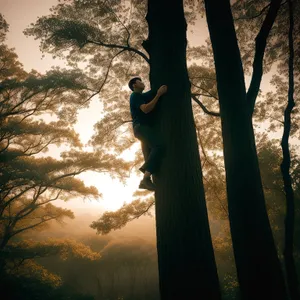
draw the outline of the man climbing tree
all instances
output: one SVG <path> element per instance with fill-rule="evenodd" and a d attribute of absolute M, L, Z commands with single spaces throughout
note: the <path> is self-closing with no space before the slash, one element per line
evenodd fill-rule
<path fill-rule="evenodd" d="M 151 126 L 153 122 L 153 111 L 160 97 L 167 92 L 167 86 L 164 85 L 159 88 L 156 94 L 151 90 L 143 94 L 143 92 L 145 85 L 140 78 L 136 77 L 129 81 L 129 87 L 133 92 L 130 97 L 130 110 L 133 122 L 133 128 L 134 136 L 140 140 L 145 161 L 143 165 L 139 170 L 143 172 L 144 176 L 140 183 L 139 188 L 154 191 L 155 187 L 151 179 L 151 174 L 155 173 L 155 172 L 159 166 L 161 160 L 163 148 L 160 136 L 154 132 Z"/>
<path fill-rule="evenodd" d="M 184 11 L 184 4 L 182 0 L 149 0 L 145 9 L 148 26 L 148 38 L 144 37 L 135 42 L 139 49 L 143 46 L 148 55 L 141 51 L 131 47 L 132 38 L 129 33 L 123 41 L 123 34 L 110 38 L 111 30 L 106 30 L 95 25 L 95 19 L 102 26 L 104 17 L 109 13 L 113 14 L 115 20 L 119 2 L 110 1 L 97 4 L 92 10 L 96 13 L 87 17 L 81 11 L 90 6 L 93 1 L 73 1 L 74 5 L 63 5 L 56 8 L 60 11 L 66 7 L 69 14 L 66 18 L 54 15 L 50 17 L 39 18 L 36 28 L 42 26 L 43 30 L 37 30 L 33 28 L 30 34 L 47 35 L 45 42 L 55 46 L 54 52 L 58 51 L 61 46 L 70 49 L 70 38 L 76 54 L 71 53 L 72 59 L 78 54 L 81 58 L 84 50 L 97 56 L 98 50 L 93 46 L 102 48 L 108 46 L 111 52 L 108 66 L 114 66 L 113 59 L 123 55 L 127 55 L 125 51 L 140 53 L 145 61 L 149 63 L 150 79 L 151 86 L 157 91 L 163 82 L 168 86 L 168 93 L 164 95 L 163 101 L 158 101 L 159 108 L 153 111 L 155 118 L 153 129 L 156 133 L 161 135 L 164 143 L 164 158 L 158 171 L 154 174 L 155 184 L 155 208 L 160 295 L 160 300 L 202 299 L 221 300 L 221 293 L 208 220 L 203 181 L 203 177 L 191 100 L 191 85 L 188 77 L 186 56 L 187 38 L 186 32 L 187 26 Z M 110 105 L 110 97 L 102 97 L 104 102 Z M 83 19 L 78 22 L 79 12 Z M 122 69 L 118 67 L 114 76 Z M 101 7 L 104 14 L 98 14 Z M 124 24 L 119 22 L 127 33 Z M 109 67 L 105 73 L 108 77 Z M 124 79 L 126 74 L 121 73 Z M 135 26 L 132 22 L 131 29 Z M 144 69 L 142 65 L 140 73 Z"/>

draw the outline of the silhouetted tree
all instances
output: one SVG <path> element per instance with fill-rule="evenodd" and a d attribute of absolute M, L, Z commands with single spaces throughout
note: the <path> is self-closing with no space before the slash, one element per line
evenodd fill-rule
<path fill-rule="evenodd" d="M 243 68 L 231 11 L 230 1 L 222 1 L 206 0 L 205 4 L 207 20 L 213 49 L 216 71 L 222 128 L 224 151 L 229 217 L 235 258 L 242 299 L 261 299 L 272 298 L 283 299 L 287 298 L 284 279 L 273 238 L 266 209 L 255 143 L 252 121 L 252 116 L 261 80 L 263 67 L 263 59 L 267 38 L 276 17 L 281 1 L 272 1 L 269 9 L 256 40 L 256 48 L 253 63 L 253 74 L 249 89 L 246 93 Z"/>
<path fill-rule="evenodd" d="M 158 249 L 161 293 L 162 299 L 171 299 L 197 295 L 216 299 L 220 298 L 217 273 L 212 246 L 207 215 L 196 131 L 192 111 L 190 87 L 186 63 L 186 22 L 184 16 L 183 1 L 177 1 L 149 2 L 146 9 L 149 28 L 149 38 L 143 45 L 150 57 L 142 52 L 141 44 L 145 34 L 137 36 L 137 41 L 131 36 L 125 22 L 120 18 L 127 15 L 126 3 L 120 5 L 114 1 L 110 1 L 110 7 L 105 2 L 99 1 L 97 6 L 93 3 L 87 4 L 91 9 L 96 19 L 89 18 L 84 13 L 86 4 L 74 0 L 74 6 L 64 6 L 67 10 L 62 10 L 63 5 L 56 7 L 59 14 L 68 17 L 63 19 L 56 15 L 46 18 L 40 18 L 36 25 L 26 32 L 43 38 L 44 49 L 57 52 L 67 47 L 71 50 L 69 58 L 74 64 L 82 55 L 98 53 L 96 64 L 110 57 L 106 75 L 102 77 L 102 83 L 114 73 L 119 80 L 128 78 L 126 65 L 119 69 L 118 62 L 121 55 L 131 61 L 130 55 L 137 54 L 143 59 L 142 64 L 136 68 L 140 71 L 145 64 L 150 62 L 150 82 L 154 89 L 164 82 L 170 86 L 169 93 L 161 103 L 161 109 L 157 120 L 161 120 L 156 129 L 163 128 L 162 132 L 166 145 L 166 153 L 162 171 L 157 177 L 156 206 Z M 105 103 L 112 107 L 108 100 L 114 96 L 116 85 L 110 90 L 102 89 L 102 93 L 106 95 Z M 126 114 L 128 115 L 128 103 L 118 101 L 118 107 L 122 109 L 126 104 Z M 120 30 L 110 31 L 104 31 L 111 23 Z M 96 145 L 107 142 L 95 137 Z M 140 28 L 134 29 L 131 23 L 130 28 L 136 34 Z M 82 15 L 83 19 L 78 22 L 78 15 L 75 11 Z M 99 125 L 100 132 L 107 128 Z M 123 124 L 118 116 L 117 123 Z M 107 21 L 103 21 L 103 16 L 107 16 Z M 103 52 L 95 52 L 99 47 Z M 172 5 L 171 14 L 168 8 Z M 177 249 L 175 253 L 175 244 Z M 135 14 L 134 10 L 130 11 Z M 163 39 L 168 36 L 167 40 Z"/>
<path fill-rule="evenodd" d="M 150 79 L 151 85 L 154 89 L 163 84 L 168 85 L 168 92 L 160 104 L 155 128 L 161 132 L 165 145 L 165 155 L 162 167 L 155 180 L 157 187 L 155 194 L 156 207 L 156 224 L 160 290 L 162 299 L 206 298 L 217 299 L 221 298 L 209 227 L 208 220 L 197 139 L 191 104 L 190 84 L 187 71 L 186 58 L 186 22 L 184 16 L 183 1 L 161 1 L 149 0 L 146 19 L 148 23 L 149 33 L 148 39 L 142 44 L 150 56 Z"/>
<path fill-rule="evenodd" d="M 283 160 L 281 164 L 281 171 L 282 173 L 286 198 L 286 207 L 285 230 L 285 238 L 284 259 L 290 296 L 291 300 L 299 300 L 300 297 L 297 274 L 294 258 L 294 243 L 295 203 L 294 194 L 291 175 L 290 174 L 291 159 L 289 147 L 289 138 L 291 127 L 291 117 L 292 111 L 295 105 L 294 96 L 294 42 L 293 38 L 294 30 L 294 18 L 293 1 L 288 0 L 289 10 L 289 20 L 290 24 L 289 29 L 289 79 L 288 102 L 284 115 L 284 129 L 281 144 L 283 155 Z"/>
<path fill-rule="evenodd" d="M 61 279 L 44 268 L 36 262 L 37 258 L 52 255 L 65 255 L 64 259 L 71 253 L 76 256 L 97 259 L 99 255 L 83 244 L 68 240 L 50 240 L 38 243 L 27 240 L 19 241 L 26 232 L 45 229 L 54 221 L 61 223 L 67 218 L 75 218 L 72 211 L 58 207 L 53 204 L 58 199 L 67 201 L 75 197 L 90 198 L 98 198 L 100 195 L 96 188 L 87 186 L 75 176 L 87 171 L 104 172 L 111 168 L 113 173 L 118 176 L 124 176 L 128 165 L 121 160 L 102 151 L 91 153 L 83 151 L 79 138 L 72 127 L 72 123 L 76 120 L 76 111 L 86 105 L 86 101 L 94 92 L 91 87 L 92 81 L 77 70 L 70 71 L 53 69 L 43 76 L 35 71 L 25 72 L 13 49 L 9 49 L 6 44 L 0 43 L 0 51 L 1 63 L 0 70 L 0 81 L 1 85 L 0 96 L 0 243 L 0 268 L 1 278 L 7 276 L 24 277 L 33 279 L 39 277 L 51 284 L 56 286 L 61 284 Z M 50 146 L 65 146 L 65 150 L 58 159 L 44 155 Z M 5 35 L 8 26 L 1 15 L 0 24 L 1 41 L 5 42 Z"/>

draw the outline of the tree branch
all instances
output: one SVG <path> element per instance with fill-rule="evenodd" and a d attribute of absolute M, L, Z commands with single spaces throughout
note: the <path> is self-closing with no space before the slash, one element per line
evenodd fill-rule
<path fill-rule="evenodd" d="M 250 20 L 258 17 L 262 15 L 269 6 L 270 8 L 271 3 L 270 3 L 264 7 L 259 13 L 253 16 L 248 16 L 250 17 L 244 16 L 234 19 L 234 21 L 243 20 Z"/>
<path fill-rule="evenodd" d="M 41 186 L 40 186 L 37 193 L 36 194 L 33 198 L 32 202 L 22 209 L 15 215 L 14 220 L 12 224 L 12 227 L 14 227 L 18 221 L 24 217 L 24 216 L 30 213 L 36 209 L 36 205 L 35 205 L 40 195 L 44 193 L 47 189 L 48 187 L 41 188 L 43 187 Z M 29 213 L 28 212 L 29 210 Z"/>
<path fill-rule="evenodd" d="M 114 55 L 110 61 L 109 65 L 107 69 L 105 77 L 98 91 L 97 91 L 93 94 L 86 100 L 85 99 L 84 103 L 88 102 L 91 98 L 100 93 L 105 84 L 108 77 L 109 72 L 112 65 L 114 59 L 120 54 L 126 51 L 127 50 L 123 49 L 122 50 L 118 52 L 118 53 Z"/>
<path fill-rule="evenodd" d="M 30 186 L 26 188 L 22 191 L 11 198 L 0 206 L 1 210 L 0 208 L 0 217 L 2 216 L 4 211 L 7 206 L 11 204 L 14 200 L 20 197 L 27 192 L 32 189 L 35 188 L 36 185 L 31 185 L 33 186 Z"/>
<path fill-rule="evenodd" d="M 199 105 L 206 114 L 218 117 L 220 117 L 220 113 L 218 112 L 212 112 L 207 109 L 197 97 L 200 94 L 193 94 L 191 95 L 193 100 Z"/>
<path fill-rule="evenodd" d="M 234 21 L 243 20 L 249 20 L 254 19 L 262 15 L 269 6 L 270 8 L 271 3 L 270 3 L 264 7 L 258 14 L 252 16 L 246 17 L 248 16 L 244 16 L 234 19 Z M 281 5 L 281 6 L 287 3 L 287 1 L 288 0 L 284 1 Z"/>
<path fill-rule="evenodd" d="M 272 0 L 270 4 L 270 8 L 263 23 L 259 33 L 256 38 L 255 49 L 255 54 L 253 64 L 253 72 L 251 82 L 247 94 L 247 100 L 250 114 L 252 117 L 254 109 L 256 100 L 258 94 L 263 72 L 263 62 L 264 54 L 268 37 L 277 15 L 282 0 Z"/>
<path fill-rule="evenodd" d="M 86 43 L 87 44 L 89 43 L 104 47 L 111 48 L 123 49 L 124 51 L 128 51 L 133 52 L 139 55 L 149 64 L 150 64 L 150 59 L 142 52 L 134 48 L 127 46 L 120 45 L 114 44 L 109 44 L 101 42 L 99 42 L 91 40 L 87 40 Z"/>
<path fill-rule="evenodd" d="M 40 225 L 41 224 L 57 218 L 58 217 L 56 214 L 55 216 L 48 217 L 50 216 L 47 217 L 49 218 L 42 217 L 42 220 L 39 222 L 26 227 L 24 227 L 13 232 L 12 233 L 10 237 L 11 238 L 16 235 L 20 233 L 29 229 L 32 229 Z"/>
<path fill-rule="evenodd" d="M 132 220 L 137 219 L 148 212 L 150 209 L 155 203 L 154 199 L 152 202 L 150 202 L 149 206 L 143 211 L 139 214 L 129 219 L 128 221 L 134 221 Z"/>
<path fill-rule="evenodd" d="M 128 34 L 126 43 L 128 47 L 130 47 L 129 42 L 130 37 L 130 33 L 128 29 L 125 25 L 116 14 L 111 7 L 107 6 L 104 2 L 104 6 L 115 16 L 118 21 L 124 28 L 127 32 L 127 34 Z"/>
<path fill-rule="evenodd" d="M 206 89 L 202 87 L 198 86 L 195 84 L 191 82 L 191 86 L 192 85 L 197 88 L 200 89 L 204 90 L 208 95 L 204 95 L 207 97 L 210 97 L 215 99 L 218 100 L 219 100 L 218 97 L 217 97 L 211 93 L 211 92 Z"/>

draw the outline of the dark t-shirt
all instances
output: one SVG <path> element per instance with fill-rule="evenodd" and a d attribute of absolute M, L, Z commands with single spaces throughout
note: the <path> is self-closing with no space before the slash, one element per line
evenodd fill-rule
<path fill-rule="evenodd" d="M 156 94 L 154 91 L 150 90 L 150 91 L 143 93 L 139 93 L 133 92 L 130 97 L 130 109 L 133 122 L 133 126 L 137 124 L 151 125 L 153 121 L 153 111 L 146 114 L 140 109 L 141 104 L 146 104 L 150 102 L 154 98 Z"/>

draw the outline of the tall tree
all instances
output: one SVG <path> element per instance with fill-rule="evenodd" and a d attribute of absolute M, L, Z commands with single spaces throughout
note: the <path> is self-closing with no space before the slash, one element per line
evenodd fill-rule
<path fill-rule="evenodd" d="M 256 39 L 256 50 L 253 65 L 253 74 L 249 90 L 246 94 L 243 68 L 231 11 L 230 1 L 205 0 L 205 7 L 208 26 L 213 49 L 216 70 L 222 127 L 222 132 L 224 148 L 229 216 L 234 252 L 242 299 L 264 299 L 268 298 L 281 299 L 287 299 L 284 279 L 273 238 L 267 214 L 256 149 L 252 121 L 252 115 L 262 76 L 262 62 L 268 35 L 273 24 L 281 1 L 272 1 L 267 15 Z"/>
<path fill-rule="evenodd" d="M 157 244 L 159 268 L 159 276 L 161 299 L 190 299 L 194 298 L 221 299 L 216 267 L 209 228 L 197 139 L 191 104 L 191 94 L 186 62 L 186 31 L 187 25 L 184 16 L 183 0 L 169 1 L 149 0 L 146 19 L 148 23 L 149 33 L 148 39 L 142 44 L 150 55 L 150 78 L 151 86 L 155 89 L 164 84 L 168 85 L 168 93 L 160 103 L 156 121 L 156 130 L 161 132 L 166 149 L 163 164 L 155 179 L 157 186 L 155 194 Z"/>
<path fill-rule="evenodd" d="M 123 123 L 124 117 L 128 116 L 128 104 L 124 97 L 124 101 L 120 101 L 120 92 L 115 88 L 128 79 L 128 72 L 146 74 L 150 61 L 150 81 L 154 89 L 164 82 L 170 86 L 169 94 L 161 104 L 161 110 L 157 118 L 163 121 L 156 130 L 162 130 L 166 145 L 166 157 L 160 173 L 157 177 L 156 209 L 161 294 L 163 299 L 181 299 L 197 295 L 212 299 L 220 299 L 220 293 L 216 268 L 209 229 L 202 179 L 202 175 L 191 103 L 191 96 L 186 63 L 186 22 L 184 18 L 183 1 L 164 1 L 160 4 L 156 1 L 149 1 L 147 19 L 149 26 L 149 39 L 143 44 L 149 53 L 150 58 L 144 53 L 141 45 L 146 33 L 144 16 L 148 9 L 143 1 L 126 2 L 110 1 L 96 1 L 92 2 L 72 1 L 72 4 L 59 4 L 55 10 L 56 14 L 42 18 L 26 32 L 42 39 L 43 50 L 62 54 L 62 50 L 69 50 L 68 60 L 74 65 L 82 59 L 91 57 L 87 71 L 95 77 L 99 75 L 95 71 L 95 66 L 108 67 L 100 76 L 101 82 L 110 81 L 109 85 L 101 90 L 102 99 L 106 109 L 112 113 L 105 116 L 113 121 L 113 126 Z M 97 133 L 92 144 L 96 146 L 106 141 L 98 138 Z M 96 128 L 101 132 L 111 128 L 103 123 Z M 133 16 L 141 20 L 141 26 L 134 21 Z M 132 7 L 133 2 L 138 9 Z M 168 10 L 172 5 L 172 13 Z M 117 107 L 119 112 L 115 114 Z"/>
<path fill-rule="evenodd" d="M 288 103 L 284 113 L 284 129 L 281 144 L 283 155 L 283 160 L 281 164 L 281 169 L 284 185 L 284 189 L 286 197 L 286 207 L 285 230 L 285 235 L 284 258 L 286 272 L 289 291 L 291 300 L 299 300 L 300 297 L 297 274 L 294 258 L 294 243 L 295 203 L 293 187 L 290 172 L 291 160 L 289 146 L 289 138 L 291 127 L 291 117 L 292 111 L 295 105 L 294 96 L 294 42 L 293 38 L 294 24 L 294 17 L 293 2 L 292 0 L 288 0 L 289 10 L 289 68 L 289 80 Z"/>
<path fill-rule="evenodd" d="M 286 222 L 285 233 L 281 237 L 285 244 L 283 253 L 288 285 L 291 297 L 297 297 L 297 275 L 295 268 L 293 254 L 295 230 L 295 220 L 296 208 L 293 189 L 297 186 L 291 183 L 297 181 L 297 177 L 291 178 L 292 169 L 293 161 L 296 156 L 290 153 L 289 144 L 289 139 L 293 144 L 293 138 L 299 136 L 299 116 L 297 108 L 293 107 L 299 99 L 298 93 L 294 93 L 299 87 L 299 76 L 300 64 L 299 55 L 300 47 L 299 40 L 300 20 L 299 16 L 300 4 L 298 0 L 293 2 L 293 15 L 291 19 L 290 1 L 283 1 L 282 3 L 270 35 L 266 51 L 265 64 L 267 72 L 272 65 L 274 73 L 270 82 L 274 88 L 274 91 L 269 91 L 256 107 L 255 119 L 262 120 L 268 120 L 270 125 L 269 130 L 274 132 L 279 129 L 284 131 L 281 143 L 284 157 L 281 163 L 281 167 L 284 179 L 284 183 L 280 182 L 286 188 L 283 192 L 286 196 Z M 247 6 L 243 1 L 237 1 L 234 6 L 236 11 L 244 11 L 243 16 L 235 18 L 238 23 L 247 22 L 242 26 L 238 26 L 239 36 L 247 34 L 247 38 L 240 41 L 240 45 L 244 48 L 248 43 L 246 39 L 251 42 L 249 35 L 253 34 L 253 30 L 246 32 L 245 28 L 256 26 L 261 22 L 270 5 L 269 1 L 264 1 Z M 288 95 L 288 104 L 286 106 L 286 95 Z"/>

